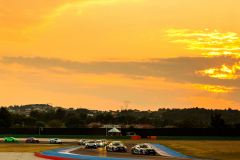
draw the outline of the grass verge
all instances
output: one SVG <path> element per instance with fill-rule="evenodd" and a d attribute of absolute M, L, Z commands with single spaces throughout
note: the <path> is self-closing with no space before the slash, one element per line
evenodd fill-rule
<path fill-rule="evenodd" d="M 240 158 L 240 141 L 236 141 L 216 140 L 160 140 L 143 139 L 139 140 L 122 140 L 122 142 L 127 143 L 157 143 L 167 147 L 183 154 L 189 156 L 197 157 L 202 158 L 216 159 L 229 160 L 239 160 Z"/>
<path fill-rule="evenodd" d="M 29 144 L 0 144 L 0 152 L 20 152 L 37 153 L 43 152 L 45 151 L 55 149 L 69 147 L 74 147 L 77 145 L 43 145 L 39 144 L 35 145 Z"/>

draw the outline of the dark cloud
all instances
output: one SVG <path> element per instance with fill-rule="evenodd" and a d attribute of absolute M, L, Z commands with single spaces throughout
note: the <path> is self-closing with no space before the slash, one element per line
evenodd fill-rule
<path fill-rule="evenodd" d="M 50 59 L 39 57 L 32 58 L 14 57 L 2 57 L 1 63 L 6 64 L 17 63 L 23 65 L 40 69 L 46 69 L 52 72 L 59 74 L 67 74 L 67 72 L 56 71 L 51 68 L 54 67 L 61 67 L 76 73 L 95 74 L 122 74 L 128 78 L 137 79 L 141 79 L 141 76 L 150 76 L 159 78 L 163 77 L 167 80 L 182 83 L 194 83 L 216 85 L 235 86 L 239 86 L 239 80 L 220 79 L 197 75 L 195 71 L 203 70 L 211 68 L 220 68 L 223 64 L 231 66 L 240 61 L 229 56 L 221 56 L 219 57 L 213 57 L 209 58 L 205 57 L 183 57 L 163 59 L 150 59 L 150 61 L 140 62 L 109 62 L 105 61 L 101 62 L 94 62 L 86 63 L 74 61 L 65 60 L 57 59 L 52 58 Z"/>

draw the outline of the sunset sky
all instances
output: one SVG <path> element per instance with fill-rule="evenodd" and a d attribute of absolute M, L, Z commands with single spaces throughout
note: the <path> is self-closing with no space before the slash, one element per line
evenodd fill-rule
<path fill-rule="evenodd" d="M 143 110 L 156 110 L 160 108 L 190 108 L 195 107 L 213 109 L 223 109 L 227 108 L 240 109 L 240 0 L 234 0 L 110 0 L 9 0 L 0 0 L 0 106 L 35 104 L 44 104 L 51 103 L 55 106 L 104 110 L 120 110 L 120 106 L 124 106 L 124 101 L 130 101 L 128 108 Z"/>

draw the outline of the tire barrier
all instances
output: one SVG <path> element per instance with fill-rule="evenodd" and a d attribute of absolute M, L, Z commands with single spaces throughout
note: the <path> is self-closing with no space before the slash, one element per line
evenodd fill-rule
<path fill-rule="evenodd" d="M 141 136 L 131 136 L 131 139 L 141 139 Z"/>

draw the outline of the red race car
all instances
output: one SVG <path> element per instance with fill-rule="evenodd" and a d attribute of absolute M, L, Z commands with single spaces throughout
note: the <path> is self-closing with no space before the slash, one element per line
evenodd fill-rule
<path fill-rule="evenodd" d="M 39 140 L 34 138 L 35 137 L 31 137 L 27 139 L 26 138 L 26 143 L 39 143 Z"/>

